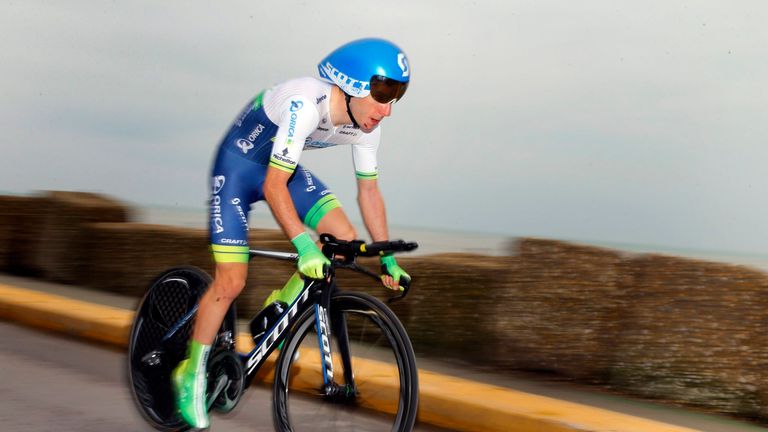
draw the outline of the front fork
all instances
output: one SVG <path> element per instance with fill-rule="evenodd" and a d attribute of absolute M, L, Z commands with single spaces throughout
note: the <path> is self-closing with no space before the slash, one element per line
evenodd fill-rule
<path fill-rule="evenodd" d="M 346 318 L 345 314 L 338 314 L 332 323 L 330 319 L 330 301 L 331 293 L 335 291 L 335 280 L 327 289 L 323 291 L 321 299 L 315 306 L 316 325 L 323 378 L 323 395 L 332 399 L 341 398 L 346 400 L 355 396 L 356 392 L 353 374 Z M 332 330 L 336 337 L 343 368 L 345 385 L 339 385 L 334 382 L 334 375 L 331 345 Z"/>

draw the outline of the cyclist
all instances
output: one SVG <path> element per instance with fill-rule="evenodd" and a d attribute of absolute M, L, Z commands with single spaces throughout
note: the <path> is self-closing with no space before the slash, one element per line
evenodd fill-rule
<path fill-rule="evenodd" d="M 318 64 L 319 78 L 307 77 L 286 81 L 258 94 L 240 113 L 219 146 L 212 173 L 210 220 L 211 247 L 216 265 L 214 282 L 200 300 L 186 359 L 175 368 L 172 375 L 177 404 L 185 421 L 197 429 L 210 426 L 205 403 L 206 363 L 209 350 L 227 310 L 245 285 L 249 258 L 247 213 L 251 203 L 266 200 L 278 223 L 298 252 L 298 270 L 281 290 L 273 292 L 264 304 L 280 301 L 290 304 L 304 286 L 303 277 L 322 278 L 325 265 L 330 263 L 306 231 L 304 225 L 319 232 L 326 232 L 346 241 L 356 238 L 356 233 L 337 199 L 321 181 L 298 163 L 302 150 L 342 145 L 351 145 L 358 186 L 358 203 L 367 230 L 374 241 L 389 240 L 384 203 L 377 182 L 378 172 L 376 158 L 380 137 L 379 123 L 391 114 L 392 105 L 403 97 L 410 80 L 409 61 L 400 48 L 387 40 L 368 38 L 350 42 L 333 51 Z M 401 279 L 411 279 L 390 254 L 381 257 L 383 285 L 397 290 Z"/>

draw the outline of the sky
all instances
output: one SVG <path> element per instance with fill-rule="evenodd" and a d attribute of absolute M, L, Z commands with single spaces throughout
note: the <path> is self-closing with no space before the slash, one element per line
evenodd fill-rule
<path fill-rule="evenodd" d="M 379 152 L 380 181 L 391 225 L 516 236 L 529 236 L 768 255 L 768 139 L 768 3 L 761 1 L 513 1 L 242 1 L 5 1 L 0 4 L 0 192 L 26 195 L 42 189 L 99 191 L 134 204 L 205 210 L 212 157 L 218 143 L 241 107 L 262 89 L 290 78 L 316 75 L 316 63 L 343 42 L 375 35 L 393 40 L 408 53 L 413 77 L 408 92 L 382 124 L 382 142 Z M 355 183 L 349 147 L 304 152 L 301 161 L 336 192 L 353 220 L 360 219 L 355 203 Z"/>

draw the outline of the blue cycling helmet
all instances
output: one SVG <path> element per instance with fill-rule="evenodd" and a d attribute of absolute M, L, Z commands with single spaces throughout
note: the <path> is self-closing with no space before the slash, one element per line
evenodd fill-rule
<path fill-rule="evenodd" d="M 370 93 L 376 101 L 382 103 L 392 103 L 400 99 L 407 89 L 410 78 L 409 62 L 405 54 L 398 46 L 387 40 L 376 38 L 366 38 L 353 41 L 341 46 L 329 54 L 317 65 L 321 79 L 338 86 L 346 95 L 356 97 L 367 97 Z"/>

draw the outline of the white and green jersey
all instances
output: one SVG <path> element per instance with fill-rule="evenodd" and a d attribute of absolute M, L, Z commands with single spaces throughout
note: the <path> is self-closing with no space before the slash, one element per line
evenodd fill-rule
<path fill-rule="evenodd" d="M 356 177 L 374 179 L 378 176 L 376 155 L 380 139 L 380 127 L 368 134 L 350 125 L 334 126 L 329 115 L 332 84 L 309 77 L 290 80 L 277 85 L 258 95 L 241 113 L 231 127 L 229 132 L 221 144 L 223 148 L 242 157 L 289 172 L 296 169 L 303 151 L 339 145 L 351 145 Z"/>

